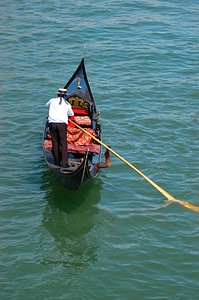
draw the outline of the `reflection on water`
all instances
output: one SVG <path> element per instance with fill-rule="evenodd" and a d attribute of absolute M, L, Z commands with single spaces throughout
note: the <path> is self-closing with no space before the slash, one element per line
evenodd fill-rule
<path fill-rule="evenodd" d="M 41 263 L 46 265 L 59 264 L 69 267 L 81 268 L 97 260 L 97 254 L 96 254 L 98 246 L 97 242 L 93 233 L 95 230 L 95 217 L 98 213 L 97 203 L 100 201 L 100 180 L 96 179 L 80 190 L 76 191 L 68 190 L 58 184 L 49 173 L 45 172 L 41 189 L 47 191 L 44 199 L 46 202 L 46 206 L 43 212 L 43 218 L 42 222 L 45 227 L 52 237 L 50 255 L 47 257 L 42 259 Z"/>

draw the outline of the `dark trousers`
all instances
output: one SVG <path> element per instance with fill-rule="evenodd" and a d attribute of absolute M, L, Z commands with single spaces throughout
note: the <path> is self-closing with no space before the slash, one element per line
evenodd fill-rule
<path fill-rule="evenodd" d="M 67 136 L 66 138 L 67 130 L 67 125 L 64 123 L 49 123 L 49 128 L 51 133 L 52 139 L 52 148 L 55 161 L 55 164 L 61 166 L 59 165 L 65 166 L 68 162 L 68 157 Z"/>

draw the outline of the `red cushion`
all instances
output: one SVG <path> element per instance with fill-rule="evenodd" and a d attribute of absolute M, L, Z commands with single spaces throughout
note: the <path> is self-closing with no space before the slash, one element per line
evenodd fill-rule
<path fill-rule="evenodd" d="M 68 127 L 67 136 L 67 140 L 69 144 L 72 143 L 76 145 L 90 145 L 92 142 L 92 137 L 85 133 L 80 129 L 76 128 L 72 128 Z M 90 128 L 86 128 L 85 130 L 89 132 L 91 135 L 96 136 L 96 134 L 94 130 Z"/>
<path fill-rule="evenodd" d="M 92 144 L 85 146 L 87 145 L 80 145 L 68 144 L 68 151 L 74 153 L 85 153 L 88 148 L 88 150 L 89 152 L 100 153 L 100 145 L 98 144 Z M 44 140 L 44 148 L 51 149 L 52 149 L 52 140 Z"/>
<path fill-rule="evenodd" d="M 68 144 L 68 151 L 72 153 L 85 153 L 87 149 L 89 152 L 96 153 L 100 153 L 100 145 L 98 144 L 92 144 L 88 146 L 76 145 L 72 144 Z"/>
<path fill-rule="evenodd" d="M 74 114 L 77 114 L 88 115 L 87 111 L 85 110 L 87 109 L 73 108 L 72 107 Z"/>
<path fill-rule="evenodd" d="M 87 126 L 91 126 L 91 119 L 87 116 L 76 116 L 75 115 L 74 120 L 77 124 L 81 126 L 82 125 Z"/>

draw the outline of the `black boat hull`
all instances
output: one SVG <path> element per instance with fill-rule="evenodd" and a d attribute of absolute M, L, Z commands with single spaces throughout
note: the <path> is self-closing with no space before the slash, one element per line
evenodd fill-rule
<path fill-rule="evenodd" d="M 52 142 L 50 137 L 49 139 L 49 131 L 48 122 L 47 122 L 44 129 L 43 138 L 43 152 L 47 165 L 54 176 L 63 186 L 69 189 L 78 189 L 86 184 L 92 179 L 98 177 L 99 170 L 94 166 L 101 161 L 101 145 L 94 143 L 88 145 L 82 146 L 72 144 L 68 144 L 68 154 L 70 167 L 64 170 L 59 166 L 55 165 L 54 158 L 52 152 Z M 99 114 L 97 111 L 96 106 L 88 81 L 84 64 L 84 60 L 83 58 L 78 67 L 68 82 L 64 87 L 67 91 L 68 100 L 76 114 L 81 117 L 79 114 L 83 112 L 87 114 L 91 120 L 90 129 L 97 138 L 97 139 L 101 140 L 101 132 Z"/>
<path fill-rule="evenodd" d="M 96 173 L 93 166 L 93 170 L 91 170 L 88 161 L 88 155 L 85 155 L 85 156 L 82 162 L 79 166 L 73 165 L 72 165 L 65 171 L 60 167 L 46 160 L 49 169 L 58 182 L 62 184 L 65 188 L 70 189 L 76 190 L 83 186 L 98 175 L 98 171 Z"/>

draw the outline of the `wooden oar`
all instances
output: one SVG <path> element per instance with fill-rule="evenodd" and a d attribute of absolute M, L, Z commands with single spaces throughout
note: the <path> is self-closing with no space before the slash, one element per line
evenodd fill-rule
<path fill-rule="evenodd" d="M 185 207 L 197 212 L 199 212 L 199 207 L 193 205 L 188 202 L 187 202 L 180 200 L 177 199 L 167 192 L 162 188 L 154 182 L 139 170 L 116 152 L 111 148 L 98 139 L 83 128 L 76 123 L 69 119 L 70 122 L 85 133 L 91 137 L 98 143 L 100 144 L 107 149 L 122 161 L 135 171 L 147 181 L 155 188 L 161 193 L 170 201 L 177 202 Z"/>

